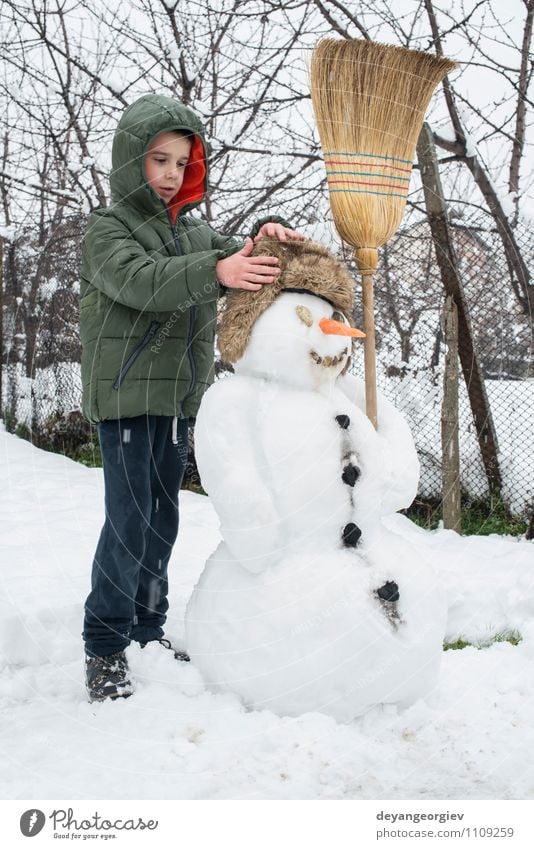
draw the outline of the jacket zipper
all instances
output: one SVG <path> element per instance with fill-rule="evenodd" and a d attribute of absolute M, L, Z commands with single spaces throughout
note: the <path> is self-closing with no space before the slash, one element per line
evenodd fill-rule
<path fill-rule="evenodd" d="M 191 371 L 191 380 L 186 394 L 182 402 L 182 408 L 184 403 L 189 396 L 191 394 L 196 381 L 196 365 L 191 350 L 191 345 L 193 333 L 196 314 L 196 307 L 192 306 L 190 309 L 190 316 L 187 343 L 187 348 Z"/>
<path fill-rule="evenodd" d="M 152 321 L 147 332 L 143 338 L 133 350 L 123 365 L 113 384 L 113 389 L 119 389 L 123 382 L 127 373 L 139 356 L 143 350 L 149 343 L 152 339 L 160 326 L 160 322 Z"/>
<path fill-rule="evenodd" d="M 196 366 L 191 349 L 191 345 L 196 315 L 196 308 L 193 304 L 189 311 L 189 322 L 187 340 L 187 352 L 191 375 L 190 383 L 186 393 L 181 402 L 181 417 L 185 417 L 183 411 L 184 404 L 192 392 L 194 386 L 196 381 Z M 169 213 L 169 218 L 176 254 L 180 256 L 183 255 L 177 231 Z"/>

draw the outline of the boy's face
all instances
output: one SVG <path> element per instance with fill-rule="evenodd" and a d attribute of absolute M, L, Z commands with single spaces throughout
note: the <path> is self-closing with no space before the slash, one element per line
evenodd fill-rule
<path fill-rule="evenodd" d="M 192 145 L 192 141 L 187 138 L 179 136 L 172 132 L 162 132 L 153 140 L 145 157 L 145 171 L 148 182 L 158 196 L 168 203 L 176 194 L 182 185 L 186 166 L 188 161 Z"/>

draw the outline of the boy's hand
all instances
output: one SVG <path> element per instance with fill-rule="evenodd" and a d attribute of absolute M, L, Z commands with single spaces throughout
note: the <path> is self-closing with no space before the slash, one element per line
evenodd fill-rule
<path fill-rule="evenodd" d="M 264 238 L 275 238 L 281 241 L 294 240 L 304 240 L 306 237 L 302 234 L 292 229 L 284 227 L 282 224 L 273 222 L 268 222 L 263 224 L 254 239 L 254 243 L 255 243 Z"/>
<path fill-rule="evenodd" d="M 261 289 L 262 285 L 275 282 L 280 273 L 279 260 L 275 257 L 260 256 L 250 257 L 254 244 L 251 238 L 247 238 L 245 246 L 242 250 L 216 263 L 216 274 L 219 281 L 226 287 L 256 291 Z"/>

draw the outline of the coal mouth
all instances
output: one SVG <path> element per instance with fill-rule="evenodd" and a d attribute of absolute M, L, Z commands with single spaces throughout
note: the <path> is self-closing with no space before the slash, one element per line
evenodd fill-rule
<path fill-rule="evenodd" d="M 338 365 L 344 361 L 348 354 L 347 347 L 337 355 L 321 357 L 316 351 L 312 350 L 310 354 L 311 359 L 317 364 L 325 368 L 330 368 Z"/>

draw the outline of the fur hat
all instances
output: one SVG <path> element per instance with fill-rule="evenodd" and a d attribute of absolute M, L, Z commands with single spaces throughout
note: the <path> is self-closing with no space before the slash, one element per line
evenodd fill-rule
<path fill-rule="evenodd" d="M 242 357 L 247 346 L 254 323 L 284 290 L 301 289 L 325 298 L 336 308 L 343 312 L 352 324 L 354 280 L 344 265 L 324 246 L 309 240 L 292 240 L 284 242 L 274 239 L 262 239 L 255 246 L 251 256 L 275 256 L 279 258 L 281 272 L 275 283 L 264 285 L 261 290 L 254 291 L 235 289 L 230 290 L 218 330 L 218 345 L 223 361 L 234 363 Z"/>

